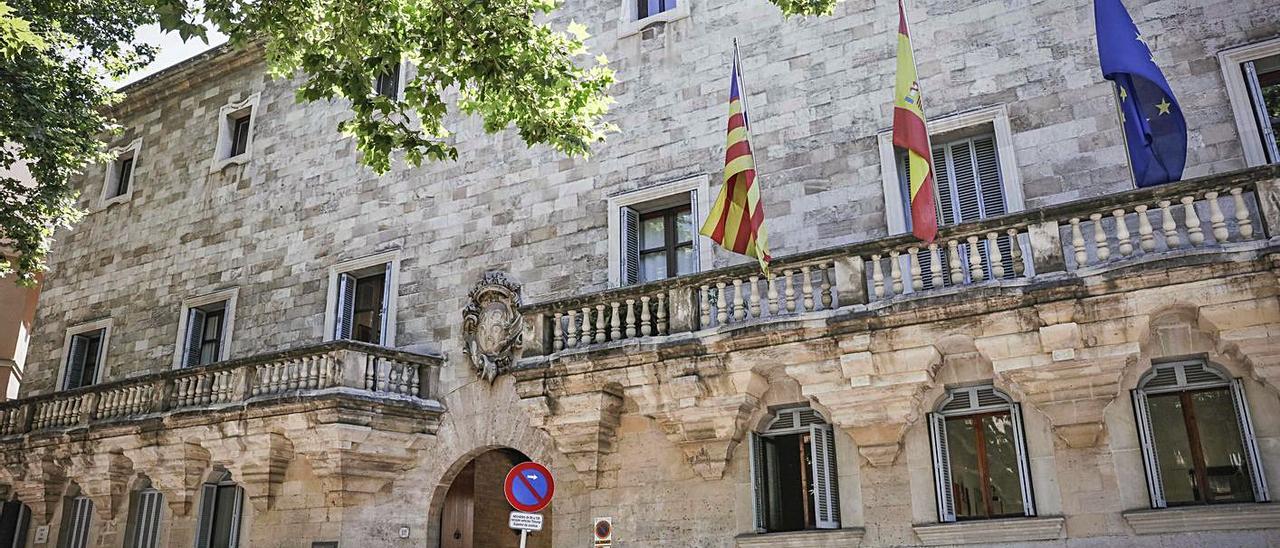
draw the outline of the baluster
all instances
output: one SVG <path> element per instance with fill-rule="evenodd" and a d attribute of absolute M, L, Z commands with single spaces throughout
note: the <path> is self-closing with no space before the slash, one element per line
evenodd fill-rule
<path fill-rule="evenodd" d="M 581 336 L 579 339 L 579 345 L 584 347 L 590 345 L 592 342 L 592 335 L 593 331 L 591 321 L 591 306 L 584 306 L 581 311 L 582 313 L 582 325 Z"/>
<path fill-rule="evenodd" d="M 970 264 L 970 275 L 971 283 L 975 283 L 981 281 L 985 278 L 981 255 L 978 246 L 979 238 L 976 236 L 970 236 L 967 238 L 968 246 L 968 253 Z"/>
<path fill-rule="evenodd" d="M 919 292 L 923 289 L 922 270 L 919 253 L 920 250 L 918 246 L 913 246 L 908 248 L 909 264 L 909 269 L 913 291 Z"/>
<path fill-rule="evenodd" d="M 1195 199 L 1194 196 L 1186 196 L 1180 199 L 1184 207 L 1185 217 L 1185 223 L 1188 234 L 1188 239 L 1192 246 L 1198 246 L 1204 243 L 1204 235 L 1201 226 L 1201 222 L 1196 211 L 1194 203 Z"/>
<path fill-rule="evenodd" d="M 803 303 L 806 311 L 814 311 L 814 300 L 812 279 L 810 266 L 801 266 L 802 291 Z"/>
<path fill-rule="evenodd" d="M 376 370 L 378 363 L 378 359 L 370 355 L 366 355 L 365 364 L 364 387 L 366 390 L 377 391 L 377 383 Z"/>
<path fill-rule="evenodd" d="M 1003 255 L 998 245 L 997 236 L 997 232 L 992 231 L 987 233 L 987 243 L 989 255 L 991 263 L 991 277 L 996 280 L 1004 278 L 1005 274 L 1005 269 L 1003 263 Z"/>
<path fill-rule="evenodd" d="M 780 307 L 779 298 L 776 282 L 776 277 L 770 276 L 767 280 L 768 288 L 767 290 L 768 306 L 770 317 L 778 315 Z"/>
<path fill-rule="evenodd" d="M 1210 221 L 1214 238 L 1217 244 L 1221 244 L 1227 241 L 1229 234 L 1225 220 L 1225 217 L 1219 203 L 1219 192 L 1205 192 L 1205 199 L 1208 203 L 1210 211 Z"/>
<path fill-rule="evenodd" d="M 1158 206 L 1162 209 L 1162 229 L 1165 239 L 1167 247 L 1172 250 L 1180 246 L 1180 240 L 1169 200 L 1163 200 L 1158 202 Z"/>
<path fill-rule="evenodd" d="M 726 285 L 723 281 L 715 283 L 717 291 L 716 308 L 716 318 L 717 326 L 722 326 L 726 324 L 728 320 L 728 310 L 726 307 L 727 302 Z"/>
<path fill-rule="evenodd" d="M 881 265 L 881 257 L 878 253 L 871 256 L 872 270 L 873 292 L 877 299 L 883 299 L 885 294 L 884 278 L 883 269 Z"/>
<path fill-rule="evenodd" d="M 1011 255 L 1011 260 L 1015 275 L 1021 277 L 1024 273 L 1025 267 L 1018 229 L 1011 228 L 1006 232 L 1010 241 Z"/>
<path fill-rule="evenodd" d="M 296 390 L 303 387 L 303 378 L 305 373 L 304 369 L 305 365 L 305 359 L 296 359 L 290 361 L 288 366 L 289 382 L 289 390 Z"/>
<path fill-rule="evenodd" d="M 745 315 L 744 299 L 742 285 L 742 280 L 738 278 L 732 280 L 733 288 L 733 313 L 732 317 L 735 323 L 741 322 Z"/>
<path fill-rule="evenodd" d="M 832 272 L 831 271 L 834 267 L 834 263 L 824 264 L 819 266 L 821 302 L 823 309 L 831 309 L 834 301 L 833 292 L 833 285 L 831 281 Z"/>
<path fill-rule="evenodd" d="M 656 313 L 657 325 L 656 334 L 661 335 L 668 335 L 668 315 L 666 301 L 667 294 L 664 292 L 658 294 L 657 299 L 657 308 Z"/>
<path fill-rule="evenodd" d="M 596 329 L 595 336 L 595 341 L 597 344 L 604 343 L 606 340 L 605 304 L 596 304 L 596 318 L 595 325 Z"/>
<path fill-rule="evenodd" d="M 950 265 L 951 285 L 959 285 L 963 283 L 964 275 L 960 253 L 958 240 L 953 239 L 948 242 L 948 256 Z"/>
<path fill-rule="evenodd" d="M 1250 213 L 1243 197 L 1243 189 L 1239 188 L 1234 188 L 1229 191 L 1232 196 L 1235 212 L 1235 216 L 1237 227 L 1237 231 L 1241 240 L 1246 240 L 1251 238 L 1253 233 L 1252 221 L 1250 217 Z"/>
<path fill-rule="evenodd" d="M 649 304 L 651 299 L 649 296 L 641 296 L 640 305 L 641 305 L 640 326 L 641 335 L 646 337 L 652 335 L 652 328 L 651 321 L 652 317 Z"/>
<path fill-rule="evenodd" d="M 1098 213 L 1093 213 L 1090 217 L 1093 226 L 1096 257 L 1101 262 L 1108 260 L 1110 256 L 1110 251 L 1108 239 L 1102 221 L 1102 214 Z"/>
<path fill-rule="evenodd" d="M 1071 243 L 1074 250 L 1074 257 L 1078 268 L 1087 266 L 1088 262 L 1087 250 L 1080 226 L 1080 220 L 1077 216 L 1070 219 L 1071 229 Z"/>
<path fill-rule="evenodd" d="M 625 333 L 627 338 L 632 338 L 636 337 L 637 333 L 635 306 L 635 299 L 626 299 L 627 311 L 625 325 Z"/>
<path fill-rule="evenodd" d="M 621 303 L 618 301 L 612 301 L 610 304 L 610 313 L 609 317 L 610 331 L 610 340 L 616 341 L 622 338 L 622 322 L 620 316 L 620 307 Z"/>
<path fill-rule="evenodd" d="M 1154 232 L 1152 225 L 1147 214 L 1148 206 L 1144 205 L 1139 205 L 1134 208 L 1138 219 L 1139 245 L 1140 249 L 1145 253 L 1151 252 L 1155 249 Z"/>
<path fill-rule="evenodd" d="M 793 277 L 794 270 L 788 269 L 783 271 L 784 279 L 784 287 L 785 307 L 786 313 L 794 313 L 796 310 L 795 291 Z"/>
<path fill-rule="evenodd" d="M 1130 256 L 1133 252 L 1133 246 L 1125 217 L 1125 209 L 1116 209 L 1111 212 L 1115 223 L 1115 229 L 1118 245 L 1118 249 L 1122 256 Z"/>
<path fill-rule="evenodd" d="M 759 294 L 759 276 L 753 275 L 749 277 L 750 296 L 749 297 L 749 309 L 750 317 L 755 318 L 761 318 L 761 308 Z"/>
<path fill-rule="evenodd" d="M 711 320 L 710 297 L 710 286 L 703 284 L 699 290 L 699 310 L 700 328 L 704 328 L 709 327 Z"/>
<path fill-rule="evenodd" d="M 563 338 L 564 334 L 562 324 L 563 312 L 555 312 L 554 316 L 553 331 L 553 340 L 552 342 L 554 351 L 557 352 L 561 351 L 564 347 L 564 343 Z"/>
<path fill-rule="evenodd" d="M 904 286 L 902 278 L 902 274 L 899 260 L 900 252 L 893 249 L 890 253 L 889 263 L 890 267 L 890 276 L 893 295 L 902 295 Z"/>
<path fill-rule="evenodd" d="M 571 309 L 567 311 L 568 322 L 567 320 L 567 333 L 566 346 L 569 348 L 573 348 L 577 346 L 578 341 L 576 319 L 576 310 Z"/>
<path fill-rule="evenodd" d="M 407 365 L 410 375 L 410 385 L 409 387 L 410 391 L 408 395 L 416 396 L 420 393 L 421 381 L 419 372 L 416 366 Z"/>
<path fill-rule="evenodd" d="M 928 247 L 929 251 L 928 257 L 931 276 L 931 288 L 935 289 L 943 287 L 943 269 L 941 268 L 939 252 L 937 243 L 930 243 Z"/>

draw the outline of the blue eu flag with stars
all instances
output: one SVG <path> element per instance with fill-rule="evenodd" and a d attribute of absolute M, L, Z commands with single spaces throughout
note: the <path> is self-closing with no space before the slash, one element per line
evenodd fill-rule
<path fill-rule="evenodd" d="M 1149 46 L 1120 0 L 1095 0 L 1096 33 L 1102 72 L 1105 78 L 1116 83 L 1122 122 L 1133 172 L 1138 187 L 1149 187 L 1181 179 L 1186 159 L 1187 143 L 1186 121 L 1166 79 L 1154 61 Z"/>

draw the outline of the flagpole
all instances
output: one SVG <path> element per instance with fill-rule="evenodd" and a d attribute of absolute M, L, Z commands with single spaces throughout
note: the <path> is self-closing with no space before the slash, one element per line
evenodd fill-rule
<path fill-rule="evenodd" d="M 1111 81 L 1117 116 L 1117 120 L 1120 122 L 1120 126 L 1122 141 L 1124 147 L 1126 164 L 1127 168 L 1133 188 L 1137 189 L 1136 180 L 1136 176 L 1133 170 L 1132 160 L 1127 141 L 1127 132 L 1124 126 L 1124 117 L 1122 109 L 1122 102 L 1119 84 L 1113 80 Z"/>

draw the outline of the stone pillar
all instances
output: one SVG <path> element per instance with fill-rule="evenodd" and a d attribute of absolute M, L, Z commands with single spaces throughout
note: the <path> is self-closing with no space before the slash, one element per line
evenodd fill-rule
<path fill-rule="evenodd" d="M 834 260 L 834 283 L 837 294 L 837 301 L 841 306 L 845 306 L 868 303 L 868 299 L 866 287 L 865 268 L 863 259 L 859 256 L 840 256 Z"/>
<path fill-rule="evenodd" d="M 1060 272 L 1066 270 L 1065 259 L 1063 254 L 1058 222 L 1054 219 L 1028 226 L 1028 236 L 1034 271 L 1037 275 L 1055 272 Z"/>

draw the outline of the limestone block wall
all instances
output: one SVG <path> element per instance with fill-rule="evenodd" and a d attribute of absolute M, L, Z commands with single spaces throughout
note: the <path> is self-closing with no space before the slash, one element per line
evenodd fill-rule
<path fill-rule="evenodd" d="M 592 29 L 591 49 L 612 59 L 619 76 L 611 120 L 622 128 L 587 159 L 566 159 L 542 147 L 527 148 L 511 131 L 485 136 L 474 118 L 456 122 L 460 160 L 376 176 L 356 164 L 352 142 L 334 131 L 345 114 L 340 105 L 296 105 L 290 81 L 270 81 L 251 54 L 212 54 L 133 88 L 122 110 L 123 143 L 143 138 L 131 200 L 98 211 L 102 167 L 86 170 L 80 203 L 92 211 L 75 230 L 58 233 L 24 394 L 48 393 L 54 386 L 66 327 L 107 316 L 115 322 L 107 354 L 109 376 L 116 378 L 171 366 L 181 298 L 234 286 L 241 288 L 231 355 L 235 357 L 321 340 L 327 268 L 338 261 L 397 247 L 402 252 L 396 346 L 425 345 L 458 355 L 458 315 L 468 289 L 486 268 L 506 271 L 525 284 L 526 300 L 541 300 L 602 288 L 607 284 L 606 197 L 697 174 L 720 180 L 731 38 L 740 37 L 772 243 L 777 256 L 886 234 L 877 133 L 889 125 L 895 18 L 893 3 L 852 0 L 839 3 L 833 17 L 785 19 L 764 0 L 690 0 L 690 16 L 667 25 L 652 38 L 618 35 L 620 3 L 566 2 L 555 23 L 579 20 Z M 1030 207 L 1127 188 L 1120 133 L 1094 51 L 1091 3 L 1085 0 L 1023 4 L 984 1 L 924 0 L 910 6 L 928 114 L 933 119 L 983 106 L 1006 105 L 1016 162 Z M 1130 2 L 1130 8 L 1187 112 L 1191 135 L 1188 176 L 1242 167 L 1242 156 L 1214 53 L 1224 48 L 1264 39 L 1280 33 L 1280 7 L 1267 0 L 1210 3 Z M 251 162 L 210 174 L 219 107 L 260 93 Z M 450 368 L 446 383 L 467 383 L 470 373 Z M 710 267 L 742 260 L 717 251 Z"/>

